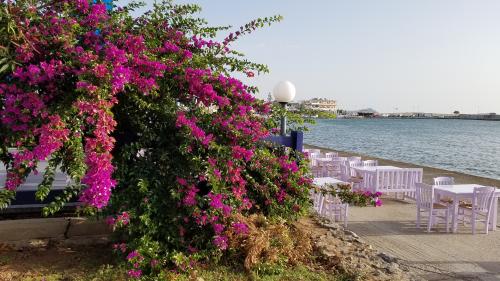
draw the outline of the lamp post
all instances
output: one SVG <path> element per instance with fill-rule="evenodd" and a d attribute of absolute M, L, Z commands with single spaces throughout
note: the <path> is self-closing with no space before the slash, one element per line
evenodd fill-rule
<path fill-rule="evenodd" d="M 296 92 L 295 86 L 290 82 L 288 81 L 284 81 L 280 82 L 274 87 L 273 91 L 273 95 L 274 99 L 282 105 L 285 111 L 288 103 L 294 99 Z M 281 118 L 281 126 L 280 135 L 285 136 L 286 134 L 286 111 L 285 113 Z"/>

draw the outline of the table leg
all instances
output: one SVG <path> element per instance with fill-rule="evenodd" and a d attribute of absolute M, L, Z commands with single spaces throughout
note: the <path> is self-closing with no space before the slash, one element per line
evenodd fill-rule
<path fill-rule="evenodd" d="M 368 190 L 368 189 L 370 186 L 370 174 L 366 173 L 364 173 L 361 175 L 363 178 L 363 189 Z M 373 187 L 372 188 L 373 190 Z"/>
<path fill-rule="evenodd" d="M 457 230 L 458 222 L 457 224 L 458 218 L 458 207 L 459 205 L 458 196 L 455 196 L 453 202 L 453 206 L 452 223 L 452 232 L 455 233 L 457 232 Z"/>
<path fill-rule="evenodd" d="M 493 208 L 493 213 L 490 217 L 491 231 L 496 231 L 498 210 L 498 197 L 494 197 Z"/>
<path fill-rule="evenodd" d="M 364 179 L 358 184 L 358 187 L 364 190 L 365 188 L 366 190 L 366 175 L 360 171 L 356 170 L 356 177 L 360 177 Z"/>

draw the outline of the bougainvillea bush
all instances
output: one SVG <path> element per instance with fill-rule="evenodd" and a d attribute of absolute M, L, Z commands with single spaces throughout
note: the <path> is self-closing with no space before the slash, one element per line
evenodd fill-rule
<path fill-rule="evenodd" d="M 129 275 L 133 277 L 162 275 L 165 269 L 188 270 L 199 262 L 221 258 L 227 253 L 239 250 L 230 239 L 240 239 L 249 233 L 248 227 L 242 218 L 255 214 L 266 216 L 271 221 L 289 220 L 299 217 L 308 207 L 308 191 L 311 183 L 305 166 L 298 157 L 263 141 L 273 130 L 270 105 L 254 97 L 255 89 L 230 76 L 237 71 L 250 77 L 268 70 L 265 66 L 246 61 L 240 53 L 231 49 L 231 43 L 255 29 L 280 20 L 278 16 L 253 21 L 237 29 L 220 42 L 212 40 L 218 32 L 225 31 L 230 27 L 208 27 L 204 21 L 193 16 L 200 8 L 193 5 L 176 5 L 168 1 L 155 5 L 153 10 L 139 17 L 132 17 L 131 12 L 139 6 L 135 3 L 123 8 L 115 7 L 110 13 L 104 3 L 87 0 L 70 0 L 9 1 L 1 0 L 0 101 L 0 158 L 7 168 L 5 188 L 0 193 L 0 203 L 5 207 L 15 195 L 15 191 L 30 173 L 44 173 L 44 178 L 35 196 L 41 201 L 49 195 L 56 168 L 70 175 L 71 182 L 61 196 L 43 210 L 47 214 L 55 212 L 69 200 L 78 199 L 88 210 L 109 212 L 108 223 L 116 230 L 115 250 L 123 255 L 130 265 Z M 45 171 L 37 171 L 37 164 L 45 159 L 50 164 Z"/>

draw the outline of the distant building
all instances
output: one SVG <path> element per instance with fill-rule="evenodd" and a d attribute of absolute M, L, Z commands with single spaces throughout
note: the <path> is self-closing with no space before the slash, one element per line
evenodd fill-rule
<path fill-rule="evenodd" d="M 335 112 L 337 111 L 337 104 L 336 100 L 334 100 L 323 98 L 314 98 L 312 99 L 303 101 L 302 104 L 306 109 L 318 110 L 322 111 Z"/>
<path fill-rule="evenodd" d="M 366 108 L 368 109 L 364 109 L 355 111 L 350 111 L 348 115 L 352 116 L 367 117 L 374 117 L 379 116 L 379 113 L 373 109 L 371 108 Z"/>
<path fill-rule="evenodd" d="M 293 101 L 289 103 L 288 104 L 288 110 L 291 111 L 300 111 L 301 109 L 301 103 Z"/>

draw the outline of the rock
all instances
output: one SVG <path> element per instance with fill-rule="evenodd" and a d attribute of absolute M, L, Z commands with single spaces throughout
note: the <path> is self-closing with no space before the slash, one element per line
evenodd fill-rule
<path fill-rule="evenodd" d="M 399 268 L 398 264 L 396 263 L 392 263 L 386 267 L 387 272 L 391 274 L 394 274 L 400 271 Z"/>
<path fill-rule="evenodd" d="M 328 244 L 326 241 L 322 240 L 316 242 L 316 246 L 319 248 L 323 248 L 329 245 Z"/>
<path fill-rule="evenodd" d="M 323 231 L 318 231 L 316 236 L 313 236 L 316 253 L 318 254 L 318 260 L 320 260 L 328 267 L 340 272 L 344 272 L 362 277 L 371 277 L 368 279 L 359 279 L 362 280 L 385 281 L 390 280 L 406 281 L 413 280 L 410 276 L 412 275 L 411 271 L 407 272 L 402 270 L 406 267 L 398 263 L 398 259 L 386 253 L 376 251 L 354 232 L 346 229 L 341 225 L 322 220 L 319 218 L 315 218 L 316 225 L 322 227 Z"/>
<path fill-rule="evenodd" d="M 327 228 L 334 229 L 334 230 L 339 228 L 340 227 L 336 224 L 330 223 L 325 223 L 327 224 L 322 225 Z"/>
<path fill-rule="evenodd" d="M 345 234 L 349 236 L 351 236 L 355 238 L 359 238 L 359 236 L 355 233 L 349 230 L 344 230 L 344 234 Z"/>
<path fill-rule="evenodd" d="M 327 250 L 324 250 L 322 254 L 327 257 L 329 258 L 333 258 L 338 257 L 336 252 L 331 251 Z"/>
<path fill-rule="evenodd" d="M 346 241 L 351 242 L 355 241 L 355 238 L 351 236 L 347 236 L 342 240 Z"/>
<path fill-rule="evenodd" d="M 363 240 L 360 238 L 355 238 L 354 241 L 360 244 L 364 244 L 365 243 L 364 240 Z"/>
<path fill-rule="evenodd" d="M 48 246 L 49 244 L 49 239 L 32 239 L 28 241 L 29 245 L 33 247 L 34 248 L 43 248 Z"/>
<path fill-rule="evenodd" d="M 394 263 L 397 262 L 397 258 L 390 255 L 386 253 L 382 252 L 381 252 L 377 255 L 381 258 L 386 262 L 390 263 Z"/>

